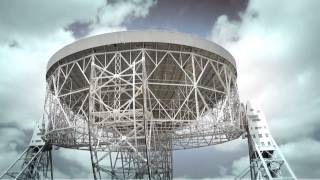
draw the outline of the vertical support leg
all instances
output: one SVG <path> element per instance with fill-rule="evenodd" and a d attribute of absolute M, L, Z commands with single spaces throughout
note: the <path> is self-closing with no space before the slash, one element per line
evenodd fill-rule
<path fill-rule="evenodd" d="M 171 141 L 168 141 L 167 135 L 159 130 L 153 119 L 147 99 L 148 97 L 147 76 L 145 62 L 145 50 L 143 49 L 134 59 L 129 61 L 119 52 L 114 53 L 113 57 L 109 58 L 107 64 L 103 64 L 100 60 L 92 56 L 90 83 L 89 110 L 89 115 L 88 128 L 90 135 L 90 146 L 92 166 L 95 179 L 102 179 L 106 178 L 119 179 L 172 179 L 172 153 Z M 132 75 L 127 73 L 132 71 Z"/>
<path fill-rule="evenodd" d="M 248 133 L 246 135 L 248 139 L 249 153 L 250 164 L 250 168 L 235 179 L 242 179 L 249 171 L 251 179 L 266 179 L 270 180 L 277 179 L 286 179 L 295 180 L 297 179 L 294 174 L 289 165 L 282 154 L 281 151 L 272 137 L 267 124 L 265 116 L 262 111 L 262 110 L 252 106 L 250 103 L 247 103 L 245 111 L 246 112 L 244 127 Z"/>
<path fill-rule="evenodd" d="M 42 140 L 41 138 L 44 132 L 43 129 L 39 129 L 42 127 L 37 127 L 34 131 L 33 136 L 28 148 L 24 151 L 16 161 L 0 176 L 0 179 L 49 179 L 47 178 L 53 179 L 52 158 L 51 153 L 51 149 L 52 149 L 51 145 Z"/>

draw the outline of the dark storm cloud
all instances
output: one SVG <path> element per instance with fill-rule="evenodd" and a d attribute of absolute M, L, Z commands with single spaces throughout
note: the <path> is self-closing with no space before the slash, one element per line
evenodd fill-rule
<path fill-rule="evenodd" d="M 71 31 L 74 38 L 78 39 L 80 38 L 88 35 L 90 31 L 90 24 L 91 26 L 92 22 L 83 22 L 77 21 L 75 22 L 74 22 L 68 25 L 65 29 L 67 31 Z"/>
<path fill-rule="evenodd" d="M 160 28 L 158 29 L 176 30 L 197 35 L 207 36 L 212 27 L 212 25 L 220 15 L 226 14 L 230 19 L 235 20 L 240 20 L 239 13 L 245 10 L 247 6 L 248 0 L 202 0 L 198 1 L 192 0 L 159 0 L 156 6 L 152 7 L 148 16 L 144 19 L 137 19 L 128 24 L 128 27 L 131 29 Z"/>

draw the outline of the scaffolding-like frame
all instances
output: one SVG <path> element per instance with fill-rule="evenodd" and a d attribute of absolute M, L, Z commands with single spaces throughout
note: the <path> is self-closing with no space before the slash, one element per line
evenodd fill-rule
<path fill-rule="evenodd" d="M 62 60 L 49 69 L 47 76 L 46 114 L 49 122 L 46 137 L 50 143 L 59 146 L 70 148 L 90 150 L 95 177 L 101 177 L 101 171 L 107 172 L 111 177 L 142 177 L 147 176 L 154 178 L 170 179 L 172 175 L 172 150 L 192 148 L 217 144 L 238 138 L 243 132 L 240 128 L 240 120 L 239 101 L 236 83 L 236 71 L 234 65 L 220 55 L 194 47 L 178 44 L 151 42 L 126 43 L 107 45 L 99 47 L 92 47 L 89 53 L 75 52 L 69 60 Z M 108 157 L 109 163 L 103 166 L 103 162 Z"/>
<path fill-rule="evenodd" d="M 140 32 L 122 32 L 100 35 L 78 41 L 58 51 L 49 61 L 47 75 L 47 90 L 45 104 L 45 115 L 41 126 L 37 127 L 29 145 L 19 158 L 1 175 L 0 179 L 42 179 L 53 178 L 51 150 L 53 145 L 69 148 L 89 150 L 91 158 L 94 179 L 103 179 L 107 177 L 114 179 L 173 179 L 172 150 L 194 148 L 222 143 L 238 138 L 242 133 L 248 140 L 250 166 L 235 179 L 244 179 L 249 173 L 251 179 L 297 179 L 271 135 L 267 125 L 266 119 L 261 109 L 257 109 L 249 103 L 240 105 L 237 91 L 236 78 L 236 66 L 233 57 L 221 47 L 211 42 L 195 38 L 184 34 L 154 31 L 142 31 Z"/>

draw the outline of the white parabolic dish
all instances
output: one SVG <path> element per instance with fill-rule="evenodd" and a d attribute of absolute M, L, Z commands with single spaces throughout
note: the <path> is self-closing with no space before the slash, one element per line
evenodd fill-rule
<path fill-rule="evenodd" d="M 140 145 L 145 137 L 145 129 L 164 142 L 172 141 L 172 149 L 192 148 L 222 143 L 237 138 L 241 135 L 239 103 L 236 81 L 237 76 L 235 60 L 228 51 L 213 42 L 181 33 L 151 30 L 153 31 L 129 31 L 110 33 L 85 38 L 66 46 L 53 55 L 47 65 L 47 114 L 49 122 L 47 137 L 50 142 L 58 146 L 88 149 L 88 125 L 102 138 L 99 138 L 101 149 L 126 140 L 127 145 L 120 145 L 127 148 L 130 144 Z"/>

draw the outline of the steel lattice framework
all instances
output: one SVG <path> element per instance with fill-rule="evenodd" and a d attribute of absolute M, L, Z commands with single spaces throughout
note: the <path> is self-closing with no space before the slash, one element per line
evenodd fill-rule
<path fill-rule="evenodd" d="M 52 162 L 52 156 L 51 152 L 52 146 L 41 139 L 45 132 L 45 128 L 44 124 L 36 124 L 38 125 L 33 132 L 33 136 L 29 145 L 23 153 L 19 156 L 17 160 L 12 163 L 8 168 L 0 177 L 0 179 L 13 179 L 17 180 L 32 179 L 53 179 Z"/>
<path fill-rule="evenodd" d="M 222 143 L 235 139 L 241 135 L 248 139 L 250 166 L 235 179 L 243 179 L 250 174 L 250 179 L 289 179 L 296 180 L 295 176 L 270 133 L 266 119 L 261 109 L 254 108 L 249 102 L 246 106 L 239 103 L 236 80 L 237 76 L 235 60 L 228 52 L 215 43 L 184 34 L 158 31 L 130 31 L 98 35 L 78 41 L 67 46 L 60 50 L 50 59 L 46 76 L 47 84 L 44 119 L 41 127 L 36 128 L 29 146 L 13 164 L 1 175 L 0 179 L 53 179 L 51 150 L 53 145 L 63 147 L 90 151 L 94 179 L 173 179 L 172 158 L 172 150 L 194 148 Z"/>
<path fill-rule="evenodd" d="M 96 178 L 101 175 L 101 171 L 106 171 L 110 176 L 118 177 L 120 172 L 121 177 L 142 177 L 146 175 L 156 178 L 170 178 L 172 174 L 172 150 L 200 147 L 226 142 L 239 137 L 242 133 L 239 122 L 239 102 L 236 83 L 236 72 L 235 65 L 227 57 L 196 47 L 173 42 L 167 38 L 181 36 L 181 33 L 154 32 L 119 32 L 121 33 L 106 34 L 110 37 L 122 36 L 112 43 L 107 41 L 98 46 L 96 41 L 92 46 L 56 59 L 49 67 L 47 75 L 47 84 L 46 112 L 49 123 L 46 137 L 51 144 L 64 147 L 90 150 Z M 164 39 L 153 39 L 158 35 L 165 36 L 168 42 Z M 142 40 L 135 41 L 131 38 L 141 35 Z M 108 165 L 102 165 L 106 158 L 110 160 Z M 179 39 L 190 38 L 189 36 L 184 35 Z M 209 45 L 219 47 L 212 43 Z"/>
<path fill-rule="evenodd" d="M 298 180 L 286 160 L 277 144 L 273 138 L 268 127 L 267 121 L 262 109 L 253 106 L 248 101 L 245 107 L 242 103 L 241 110 L 243 112 L 242 119 L 242 123 L 246 129 L 245 136 L 248 140 L 249 158 L 250 166 L 234 179 L 237 180 L 248 179 L 248 175 L 250 175 L 249 177 L 254 180 L 262 180 L 266 179 L 271 180 L 277 179 L 286 180 Z"/>

